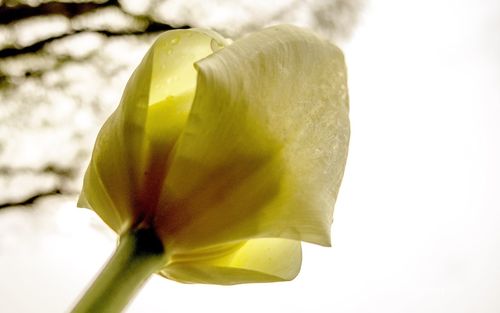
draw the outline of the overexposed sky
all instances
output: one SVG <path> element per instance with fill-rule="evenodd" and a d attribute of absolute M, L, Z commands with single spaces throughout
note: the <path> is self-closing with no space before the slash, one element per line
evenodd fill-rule
<path fill-rule="evenodd" d="M 496 0 L 469 1 L 461 0 L 415 1 L 380 0 L 368 2 L 351 40 L 343 45 L 349 69 L 352 133 L 348 164 L 336 208 L 333 230 L 333 249 L 304 245 L 303 270 L 294 282 L 226 287 L 179 284 L 154 276 L 126 312 L 180 312 L 365 313 L 377 312 L 390 313 L 495 313 L 500 312 L 500 187 L 500 59 L 500 3 Z M 0 307 L 2 312 L 64 312 L 111 253 L 115 239 L 90 212 L 73 209 L 74 199 L 68 198 L 63 208 L 49 205 L 35 213 L 28 211 L 0 211 L 0 234 L 17 233 L 0 251 Z"/>

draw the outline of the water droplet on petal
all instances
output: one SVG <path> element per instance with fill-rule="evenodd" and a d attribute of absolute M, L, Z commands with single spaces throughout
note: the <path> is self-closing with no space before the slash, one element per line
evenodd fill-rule
<path fill-rule="evenodd" d="M 179 41 L 179 37 L 174 37 L 176 38 L 171 39 L 171 41 L 170 41 L 172 45 L 174 45 L 178 43 Z"/>

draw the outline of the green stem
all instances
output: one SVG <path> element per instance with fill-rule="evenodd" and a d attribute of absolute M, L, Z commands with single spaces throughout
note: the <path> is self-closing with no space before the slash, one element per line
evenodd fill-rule
<path fill-rule="evenodd" d="M 160 269 L 165 262 L 165 252 L 162 243 L 152 230 L 144 229 L 140 229 L 128 233 L 120 238 L 119 244 L 114 254 L 89 288 L 74 308 L 71 313 L 87 313 L 91 312 L 110 313 L 114 313 L 121 312 L 142 286 L 151 275 Z"/>

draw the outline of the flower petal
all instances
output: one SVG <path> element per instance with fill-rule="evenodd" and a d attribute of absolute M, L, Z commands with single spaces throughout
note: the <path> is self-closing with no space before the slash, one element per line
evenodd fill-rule
<path fill-rule="evenodd" d="M 154 160 L 167 158 L 184 125 L 195 91 L 197 73 L 193 66 L 195 62 L 205 57 L 213 52 L 214 41 L 219 46 L 227 44 L 221 36 L 211 31 L 193 29 L 166 32 L 159 36 L 129 80 L 125 89 L 119 106 L 106 122 L 98 135 L 90 164 L 85 175 L 83 190 L 80 196 L 79 206 L 91 208 L 96 211 L 107 224 L 120 234 L 139 218 L 153 213 L 143 211 L 155 209 L 153 204 L 143 205 L 154 196 L 157 173 L 163 170 L 156 164 L 151 164 Z M 147 171 L 153 167 L 156 171 Z"/>
<path fill-rule="evenodd" d="M 237 244 L 236 248 L 230 248 L 235 244 L 226 244 L 231 250 L 221 256 L 200 260 L 200 255 L 194 257 L 189 254 L 182 256 L 173 257 L 171 263 L 160 273 L 168 278 L 185 283 L 199 283 L 229 285 L 245 283 L 287 281 L 295 278 L 301 267 L 301 243 L 295 240 L 262 238 L 251 240 Z"/>
<path fill-rule="evenodd" d="M 275 26 L 247 36 L 197 63 L 198 77 L 196 94 L 187 123 L 177 143 L 159 205 L 161 211 L 157 219 L 158 230 L 170 248 L 181 251 L 238 240 L 267 237 L 288 238 L 329 246 L 333 208 L 345 167 L 349 137 L 348 105 L 345 64 L 341 51 L 333 45 L 302 29 L 292 26 Z"/>

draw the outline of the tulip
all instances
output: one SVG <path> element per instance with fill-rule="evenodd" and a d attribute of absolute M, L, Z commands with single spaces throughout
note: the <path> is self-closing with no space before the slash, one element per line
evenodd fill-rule
<path fill-rule="evenodd" d="M 197 29 L 167 31 L 159 36 L 129 80 L 119 106 L 106 122 L 98 135 L 78 205 L 92 209 L 120 236 L 117 251 L 73 312 L 115 312 L 120 311 L 149 276 L 155 273 L 176 281 L 188 283 L 230 284 L 292 280 L 299 272 L 301 264 L 301 241 L 329 246 L 333 209 L 345 167 L 349 137 L 348 102 L 345 65 L 342 52 L 334 45 L 301 28 L 282 24 L 250 34 L 233 42 L 212 31 Z"/>

